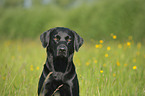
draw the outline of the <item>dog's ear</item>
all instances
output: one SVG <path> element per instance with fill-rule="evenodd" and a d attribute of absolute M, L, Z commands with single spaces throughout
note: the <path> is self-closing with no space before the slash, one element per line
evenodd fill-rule
<path fill-rule="evenodd" d="M 55 28 L 53 28 L 51 29 L 47 31 L 46 31 L 40 35 L 40 39 L 43 47 L 46 48 L 48 45 L 49 47 L 50 34 Z"/>
<path fill-rule="evenodd" d="M 74 48 L 76 51 L 77 53 L 79 49 L 82 45 L 83 43 L 83 38 L 81 38 L 75 31 L 71 31 L 74 33 Z"/>

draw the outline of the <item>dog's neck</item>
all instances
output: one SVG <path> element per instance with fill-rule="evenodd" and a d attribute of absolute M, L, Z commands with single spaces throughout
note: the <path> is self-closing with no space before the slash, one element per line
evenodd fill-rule
<path fill-rule="evenodd" d="M 64 57 L 53 57 L 51 53 L 47 53 L 47 57 L 46 64 L 47 68 L 52 72 L 62 72 L 63 73 L 71 71 L 71 69 L 73 62 L 73 54 L 71 54 L 68 58 Z"/>
<path fill-rule="evenodd" d="M 68 62 L 68 58 L 62 57 L 57 57 L 53 59 L 54 70 L 57 72 L 61 72 L 64 73 L 66 71 L 67 67 L 67 66 L 69 63 Z"/>

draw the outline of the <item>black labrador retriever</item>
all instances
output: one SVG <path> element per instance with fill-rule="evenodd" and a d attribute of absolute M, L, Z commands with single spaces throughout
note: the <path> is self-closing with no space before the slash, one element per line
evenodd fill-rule
<path fill-rule="evenodd" d="M 67 28 L 61 27 L 55 27 L 57 28 L 53 28 L 41 34 L 40 39 L 42 43 L 43 47 L 47 49 L 47 55 L 46 62 L 44 65 L 43 71 L 40 78 L 39 82 L 38 91 L 38 95 L 43 94 L 43 96 L 52 96 L 54 91 L 62 84 L 64 85 L 59 89 L 59 91 L 58 92 L 60 96 L 79 96 L 79 85 L 75 68 L 73 61 L 73 58 L 74 50 L 78 51 L 82 44 L 83 44 L 83 40 L 76 32 L 71 30 Z M 44 81 L 46 78 L 46 77 L 51 71 L 52 73 L 46 81 L 48 82 L 44 82 Z M 44 87 L 43 85 L 44 83 Z"/>

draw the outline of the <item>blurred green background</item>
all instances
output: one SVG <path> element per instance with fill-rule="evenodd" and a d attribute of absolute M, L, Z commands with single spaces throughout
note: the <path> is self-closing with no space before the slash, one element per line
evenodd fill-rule
<path fill-rule="evenodd" d="M 60 0 L 6 0 L 0 0 L 0 38 L 7 39 L 13 39 L 38 38 L 42 32 L 54 27 L 61 27 L 59 26 L 67 27 L 73 30 L 74 30 L 82 36 L 85 40 L 86 41 L 98 40 L 102 39 L 108 41 L 106 40 L 111 40 L 113 39 L 109 37 L 111 33 L 117 35 L 117 39 L 118 41 L 122 41 L 127 40 L 128 36 L 132 36 L 135 41 L 144 42 L 145 40 L 145 0 Z"/>

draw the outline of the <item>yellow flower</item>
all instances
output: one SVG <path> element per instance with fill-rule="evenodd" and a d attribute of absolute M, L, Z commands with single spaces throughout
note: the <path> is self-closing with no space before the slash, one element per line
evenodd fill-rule
<path fill-rule="evenodd" d="M 113 73 L 113 77 L 117 76 L 115 75 L 117 74 Z"/>
<path fill-rule="evenodd" d="M 134 71 L 136 69 L 138 68 L 135 66 L 133 66 Z"/>
<path fill-rule="evenodd" d="M 99 45 L 97 44 L 94 46 L 97 48 L 99 48 Z"/>
<path fill-rule="evenodd" d="M 122 48 L 122 45 L 120 44 L 118 44 L 118 48 Z"/>
<path fill-rule="evenodd" d="M 117 66 L 120 66 L 120 62 L 118 61 L 116 62 Z"/>
<path fill-rule="evenodd" d="M 97 60 L 94 60 L 94 63 L 97 63 Z"/>
<path fill-rule="evenodd" d="M 88 62 L 86 62 L 86 66 L 89 66 L 91 64 Z"/>
<path fill-rule="evenodd" d="M 137 43 L 137 48 L 140 49 L 141 47 L 141 43 L 139 43 L 141 42 Z"/>
<path fill-rule="evenodd" d="M 132 44 L 129 42 L 127 42 L 127 46 L 130 46 Z"/>
<path fill-rule="evenodd" d="M 108 56 L 108 54 L 105 54 L 106 59 Z"/>
<path fill-rule="evenodd" d="M 102 48 L 104 46 L 101 44 L 99 44 L 99 48 Z"/>
<path fill-rule="evenodd" d="M 113 35 L 113 39 L 116 39 L 118 37 L 115 35 Z"/>
<path fill-rule="evenodd" d="M 36 70 L 39 70 L 39 67 L 36 67 Z"/>
<path fill-rule="evenodd" d="M 127 65 L 128 64 L 124 64 L 125 68 Z"/>
<path fill-rule="evenodd" d="M 108 52 L 111 48 L 109 45 L 107 48 Z"/>
<path fill-rule="evenodd" d="M 2 77 L 3 80 L 7 79 L 5 78 L 7 77 Z"/>
<path fill-rule="evenodd" d="M 100 73 L 103 73 L 103 70 L 100 70 Z"/>
<path fill-rule="evenodd" d="M 111 33 L 110 36 L 113 36 L 113 33 Z"/>
<path fill-rule="evenodd" d="M 81 83 L 85 82 L 83 81 L 85 80 L 81 80 Z"/>
<path fill-rule="evenodd" d="M 106 67 L 106 64 L 103 64 L 103 67 Z"/>
<path fill-rule="evenodd" d="M 31 65 L 30 68 L 31 71 L 33 71 L 33 65 Z"/>
<path fill-rule="evenodd" d="M 33 71 L 33 67 L 31 67 L 30 70 Z"/>
<path fill-rule="evenodd" d="M 128 39 L 131 40 L 132 40 L 132 36 L 128 36 Z"/>
<path fill-rule="evenodd" d="M 102 43 L 105 41 L 101 40 L 98 42 Z"/>
<path fill-rule="evenodd" d="M 32 68 L 33 66 L 34 65 L 29 66 Z"/>

